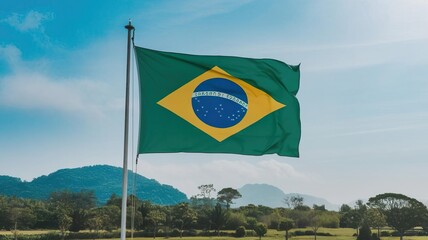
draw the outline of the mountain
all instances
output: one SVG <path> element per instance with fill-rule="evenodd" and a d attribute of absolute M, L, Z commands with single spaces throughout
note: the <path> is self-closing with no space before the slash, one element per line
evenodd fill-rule
<path fill-rule="evenodd" d="M 52 192 L 66 190 L 74 192 L 78 192 L 82 190 L 94 191 L 97 198 L 97 203 L 105 203 L 113 193 L 121 197 L 122 185 L 122 168 L 105 165 L 97 165 L 78 168 L 68 169 L 62 169 L 48 175 L 39 177 L 30 182 L 21 181 L 21 179 L 8 176 L 0 176 L 0 194 L 34 199 L 47 199 Z M 186 195 L 173 187 L 168 185 L 161 184 L 155 180 L 146 178 L 136 173 L 135 178 L 136 195 L 139 199 L 148 200 L 154 203 L 164 205 L 171 205 L 182 202 L 188 201 Z M 128 188 L 130 193 L 131 185 L 131 181 L 134 177 L 133 173 L 129 171 L 129 179 Z"/>
<path fill-rule="evenodd" d="M 278 188 L 271 185 L 265 184 L 247 184 L 240 188 L 237 189 L 242 196 L 242 198 L 237 199 L 233 202 L 235 202 L 234 207 L 244 206 L 249 204 L 269 206 L 270 207 L 283 207 L 285 206 L 283 201 L 286 196 L 284 192 Z"/>
<path fill-rule="evenodd" d="M 284 200 L 285 198 L 295 196 L 299 196 L 303 197 L 304 201 L 304 205 L 312 207 L 314 204 L 319 205 L 325 205 L 326 209 L 333 210 L 338 210 L 339 206 L 331 203 L 324 199 L 309 195 L 296 193 L 290 193 L 286 194 L 280 189 L 274 186 L 266 184 L 247 184 L 237 190 L 241 193 L 242 197 L 236 200 L 233 206 L 234 207 L 244 206 L 250 204 L 258 205 L 262 205 L 270 207 L 286 207 Z"/>

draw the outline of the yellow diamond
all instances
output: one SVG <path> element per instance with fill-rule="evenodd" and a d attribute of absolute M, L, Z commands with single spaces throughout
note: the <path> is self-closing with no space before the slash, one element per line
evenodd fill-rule
<path fill-rule="evenodd" d="M 276 101 L 268 94 L 252 86 L 244 81 L 229 74 L 220 68 L 216 66 L 211 69 L 198 76 L 165 97 L 156 103 L 174 113 L 196 127 L 220 142 L 248 127 L 261 119 L 267 115 L 281 108 L 285 107 L 285 105 Z M 240 86 L 248 97 L 248 103 L 245 115 L 240 122 L 232 126 L 223 128 L 211 126 L 202 121 L 195 113 L 192 104 L 192 96 L 196 88 L 203 82 L 215 78 L 219 78 L 226 79 Z"/>

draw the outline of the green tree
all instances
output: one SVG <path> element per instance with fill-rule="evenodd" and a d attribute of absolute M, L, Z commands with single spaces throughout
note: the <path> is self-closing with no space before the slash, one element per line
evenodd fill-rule
<path fill-rule="evenodd" d="M 107 205 L 100 207 L 96 208 L 92 208 L 88 213 L 88 215 L 87 224 L 90 229 L 90 230 L 94 230 L 97 232 L 101 230 L 111 231 L 120 227 L 120 208 L 115 205 Z"/>
<path fill-rule="evenodd" d="M 231 230 L 237 229 L 237 228 L 241 226 L 245 226 L 247 223 L 245 216 L 240 212 L 231 212 L 228 214 L 227 221 L 225 227 L 226 229 Z"/>
<path fill-rule="evenodd" d="M 238 209 L 247 217 L 252 217 L 257 219 L 261 219 L 263 216 L 270 215 L 274 211 L 272 208 L 260 205 L 257 206 L 253 204 L 250 204 L 246 206 L 242 206 Z"/>
<path fill-rule="evenodd" d="M 200 229 L 204 229 L 210 231 L 212 227 L 211 216 L 212 211 L 215 199 L 211 197 L 211 194 L 216 191 L 212 184 L 204 184 L 197 187 L 200 193 L 190 198 L 190 203 L 191 208 L 195 210 L 197 214 L 197 219 L 196 226 L 200 228 Z"/>
<path fill-rule="evenodd" d="M 14 239 L 17 240 L 18 230 L 18 224 L 19 218 L 21 214 L 20 213 L 22 209 L 23 208 L 19 208 L 15 207 L 11 209 L 10 210 L 9 212 L 10 216 L 10 220 L 11 222 L 14 226 L 12 231 L 14 236 Z"/>
<path fill-rule="evenodd" d="M 207 231 L 210 231 L 212 228 L 212 215 L 213 209 L 205 208 L 198 208 L 194 209 L 192 208 L 196 213 L 197 217 L 196 219 L 195 228 L 200 229 Z"/>
<path fill-rule="evenodd" d="M 102 228 L 104 220 L 103 221 L 103 216 L 99 215 L 94 215 L 90 217 L 89 216 L 87 223 L 90 230 L 90 231 L 94 230 L 98 235 L 98 233 Z"/>
<path fill-rule="evenodd" d="M 5 198 L 4 215 L 5 220 L 4 224 L 6 229 L 15 229 L 12 231 L 17 232 L 18 229 L 31 229 L 36 221 L 35 216 L 33 211 L 33 207 L 35 203 L 35 201 L 27 199 L 20 198 L 14 197 Z"/>
<path fill-rule="evenodd" d="M 34 214 L 35 218 L 33 227 L 36 229 L 53 229 L 57 227 L 56 217 L 54 209 L 49 205 L 47 201 L 35 201 L 31 208 Z"/>
<path fill-rule="evenodd" d="M 305 228 L 309 226 L 309 217 L 308 215 L 314 210 L 308 209 L 303 210 L 299 208 L 298 208 L 291 210 L 287 215 L 287 217 L 291 218 L 295 222 L 296 228 Z"/>
<path fill-rule="evenodd" d="M 340 217 L 340 227 L 354 228 L 356 230 L 356 234 L 359 235 L 359 229 L 362 225 L 367 210 L 367 206 L 364 204 L 362 200 L 358 200 L 355 204 L 354 208 L 352 208 L 346 204 L 342 205 L 339 211 Z"/>
<path fill-rule="evenodd" d="M 254 229 L 257 224 L 258 223 L 256 218 L 252 217 L 247 217 L 246 221 L 247 223 L 247 228 L 250 229 L 254 230 Z"/>
<path fill-rule="evenodd" d="M 89 210 L 95 206 L 95 193 L 92 191 L 88 191 L 74 192 L 65 191 L 61 192 L 56 192 L 52 193 L 49 199 L 50 203 L 57 207 L 55 209 L 61 208 L 66 211 L 68 216 L 72 217 L 72 222 L 70 227 L 70 231 L 77 232 L 81 230 L 85 227 L 88 216 Z"/>
<path fill-rule="evenodd" d="M 140 211 L 142 218 L 142 226 L 140 226 L 144 229 L 147 228 L 149 224 L 149 220 L 148 215 L 150 211 L 153 207 L 153 206 L 150 201 L 143 201 L 138 209 Z"/>
<path fill-rule="evenodd" d="M 226 213 L 222 208 L 222 207 L 218 202 L 211 213 L 211 221 L 213 225 L 213 226 L 216 230 L 217 235 L 219 235 L 220 231 L 220 230 L 224 225 L 227 219 Z"/>
<path fill-rule="evenodd" d="M 379 209 L 375 208 L 369 208 L 366 213 L 366 218 L 365 216 L 366 221 L 369 226 L 377 229 L 377 237 L 380 238 L 380 228 L 386 226 L 387 226 L 387 224 L 385 216 Z"/>
<path fill-rule="evenodd" d="M 351 209 L 351 210 L 344 213 L 341 213 L 340 222 L 340 227 L 347 228 L 351 228 L 358 229 L 360 224 L 362 220 L 361 216 L 359 214 L 355 209 Z"/>
<path fill-rule="evenodd" d="M 211 194 L 212 192 L 216 192 L 216 190 L 213 186 L 213 184 L 205 184 L 198 186 L 199 191 L 200 189 L 200 194 L 199 194 L 202 198 L 206 198 L 210 199 L 211 198 Z"/>
<path fill-rule="evenodd" d="M 357 230 L 357 235 L 359 235 L 359 230 L 362 226 L 364 222 L 365 217 L 367 210 L 367 205 L 361 200 L 357 200 L 354 207 L 355 215 L 354 223 Z"/>
<path fill-rule="evenodd" d="M 153 238 L 156 238 L 156 234 L 158 230 L 158 226 L 166 221 L 166 214 L 158 208 L 155 209 L 153 209 L 149 212 L 147 216 L 151 223 L 152 223 L 153 229 Z"/>
<path fill-rule="evenodd" d="M 58 226 L 61 233 L 62 239 L 65 239 L 65 235 L 66 233 L 69 229 L 72 223 L 72 219 L 68 214 L 66 210 L 66 209 L 58 207 L 56 210 L 57 216 Z"/>
<path fill-rule="evenodd" d="M 342 204 L 339 210 L 340 213 L 348 212 L 353 209 L 348 205 L 346 204 Z"/>
<path fill-rule="evenodd" d="M 291 219 L 286 218 L 282 220 L 279 225 L 279 230 L 284 230 L 285 232 L 285 239 L 288 240 L 289 234 L 288 235 L 289 231 L 290 230 L 294 228 L 294 221 Z"/>
<path fill-rule="evenodd" d="M 179 229 L 180 233 L 180 238 L 182 238 L 183 229 L 187 229 L 191 227 L 192 225 L 196 223 L 197 217 L 196 212 L 192 209 L 190 208 L 188 203 L 181 203 L 172 207 L 172 213 L 171 211 L 172 219 L 172 220 L 175 226 Z"/>
<path fill-rule="evenodd" d="M 265 235 L 267 232 L 267 227 L 266 225 L 262 223 L 258 223 L 255 228 L 254 230 L 259 237 L 259 240 L 261 240 L 261 237 Z"/>
<path fill-rule="evenodd" d="M 229 187 L 230 188 L 224 188 L 218 192 L 217 197 L 218 201 L 226 204 L 227 211 L 228 210 L 230 209 L 230 205 L 232 204 L 234 199 L 237 199 L 242 197 L 238 190 L 234 189 Z"/>
<path fill-rule="evenodd" d="M 302 196 L 298 195 L 292 195 L 294 196 L 289 196 L 285 198 L 284 199 L 284 203 L 290 208 L 295 209 L 299 207 L 304 205 L 304 198 Z"/>
<path fill-rule="evenodd" d="M 339 228 L 340 219 L 340 215 L 336 212 L 332 211 L 322 211 L 324 220 L 323 227 L 330 228 Z"/>
<path fill-rule="evenodd" d="M 1 196 L 0 194 L 0 229 L 9 229 L 10 227 L 9 221 L 10 223 L 9 211 L 8 198 L 5 196 Z"/>
<path fill-rule="evenodd" d="M 14 227 L 14 233 L 15 237 L 19 228 L 23 229 L 27 228 L 31 228 L 32 224 L 35 220 L 35 217 L 30 208 L 28 207 L 22 206 L 24 207 L 14 207 L 10 209 L 10 219 Z"/>
<path fill-rule="evenodd" d="M 268 228 L 277 229 L 279 228 L 279 225 L 282 218 L 281 214 L 279 210 L 280 209 L 273 209 L 273 212 L 269 215 L 266 217 L 268 218 L 266 222 Z"/>
<path fill-rule="evenodd" d="M 211 196 L 212 193 L 216 192 L 216 190 L 213 186 L 213 184 L 204 184 L 199 186 L 198 187 L 198 188 L 200 192 L 197 196 L 195 196 L 196 199 L 200 199 L 202 202 L 205 208 L 212 208 L 213 206 L 213 200 Z"/>
<path fill-rule="evenodd" d="M 242 226 L 238 227 L 235 231 L 235 237 L 240 238 L 245 237 L 246 235 L 246 230 L 244 226 Z"/>
<path fill-rule="evenodd" d="M 386 221 L 388 225 L 392 227 L 398 231 L 400 235 L 400 240 L 402 240 L 405 231 L 412 228 L 417 226 L 421 226 L 427 214 L 427 209 L 425 205 L 417 200 L 409 197 L 402 194 L 390 193 L 383 193 L 369 199 L 369 206 L 379 209 L 386 217 Z"/>
<path fill-rule="evenodd" d="M 106 205 L 102 207 L 101 206 L 101 210 L 104 216 L 105 216 L 104 220 L 106 220 L 104 223 L 103 229 L 107 231 L 111 231 L 120 227 L 121 221 L 121 208 L 117 206 L 113 205 Z"/>
<path fill-rule="evenodd" d="M 106 205 L 114 205 L 120 208 L 121 208 L 122 200 L 122 198 L 114 193 L 113 193 L 108 200 L 107 199 Z"/>
<path fill-rule="evenodd" d="M 360 229 L 359 234 L 357 238 L 357 240 L 372 240 L 372 235 L 371 230 L 368 224 L 367 223 L 363 223 L 361 228 Z"/>
<path fill-rule="evenodd" d="M 341 228 L 345 228 L 352 227 L 352 219 L 350 216 L 350 212 L 352 212 L 352 208 L 348 205 L 346 204 L 342 204 L 339 210 L 340 218 L 340 226 Z"/>
<path fill-rule="evenodd" d="M 313 207 L 314 210 L 321 211 L 327 211 L 325 207 L 325 205 L 318 205 L 314 204 Z"/>
<path fill-rule="evenodd" d="M 324 213 L 323 211 L 311 210 L 308 215 L 308 219 L 309 225 L 312 230 L 314 233 L 314 240 L 317 240 L 317 232 L 319 229 L 319 228 L 323 226 L 325 222 L 325 218 Z"/>

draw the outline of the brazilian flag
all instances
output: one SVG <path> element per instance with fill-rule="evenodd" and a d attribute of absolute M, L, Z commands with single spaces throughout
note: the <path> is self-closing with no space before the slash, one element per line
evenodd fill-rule
<path fill-rule="evenodd" d="M 274 153 L 283 156 L 299 157 L 298 149 L 301 133 L 299 105 L 296 95 L 299 88 L 299 66 L 292 66 L 273 59 L 257 59 L 223 56 L 201 56 L 157 51 L 135 46 L 139 74 L 140 92 L 140 123 L 138 153 L 192 152 L 215 153 L 231 153 L 251 155 L 260 155 Z"/>

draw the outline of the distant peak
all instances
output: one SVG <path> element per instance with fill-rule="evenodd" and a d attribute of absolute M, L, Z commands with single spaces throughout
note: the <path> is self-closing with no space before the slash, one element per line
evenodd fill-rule
<path fill-rule="evenodd" d="M 275 186 L 269 184 L 263 183 L 255 183 L 251 184 L 246 184 L 239 189 L 262 189 L 267 190 L 267 189 L 279 191 L 283 193 L 284 193 L 281 189 Z"/>

